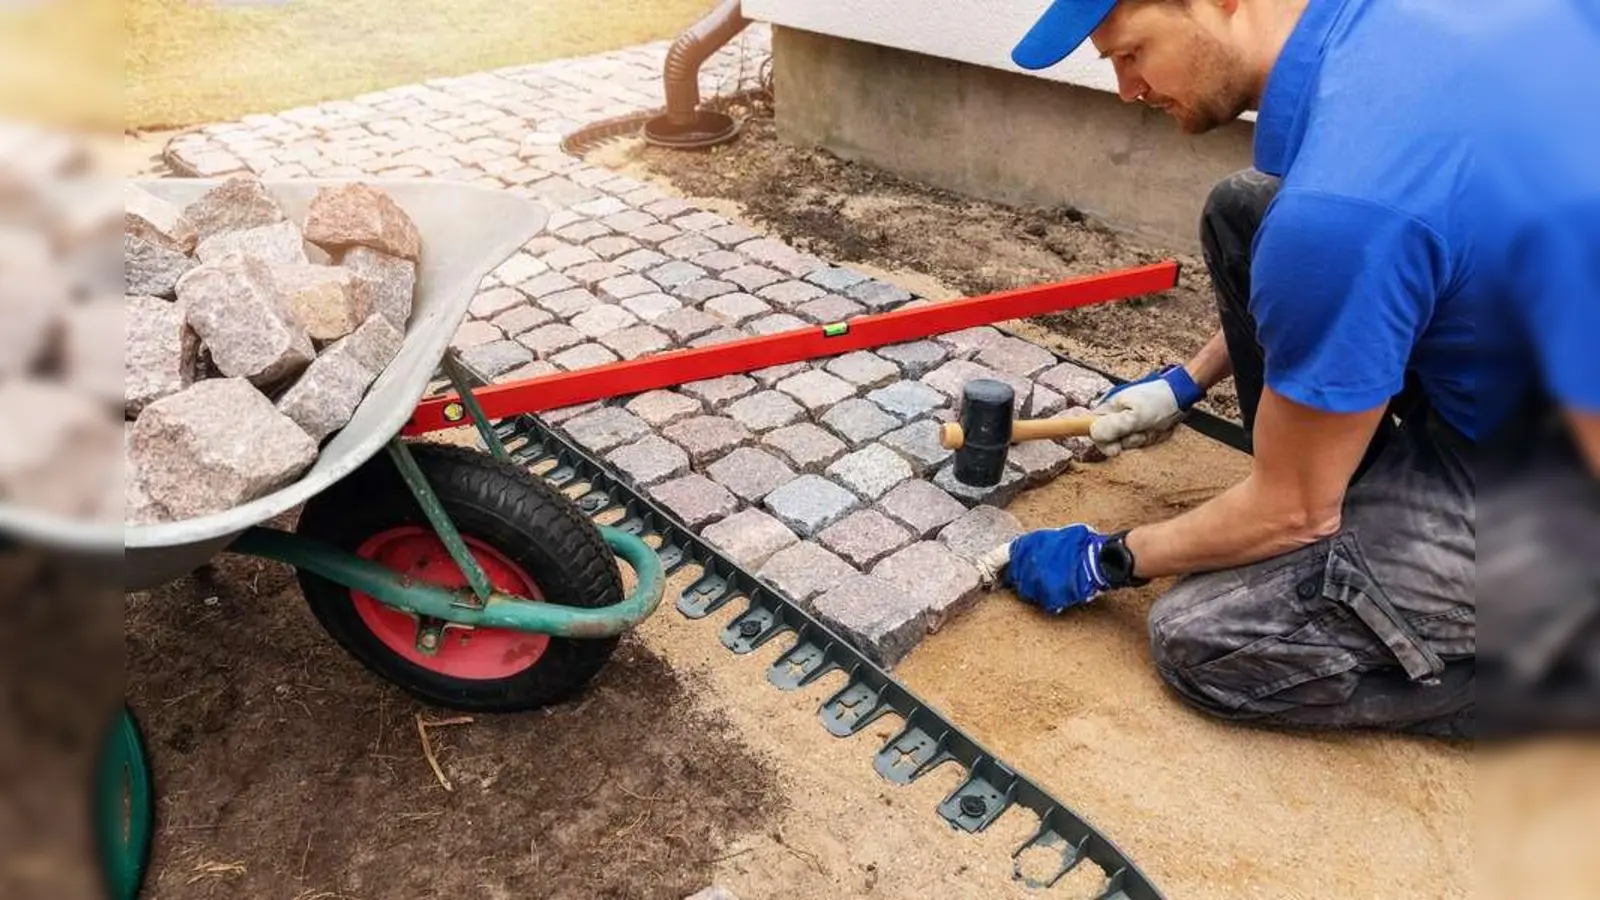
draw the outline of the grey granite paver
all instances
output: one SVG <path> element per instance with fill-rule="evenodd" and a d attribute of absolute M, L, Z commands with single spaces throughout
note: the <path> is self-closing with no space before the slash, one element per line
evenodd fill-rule
<path fill-rule="evenodd" d="M 956 555 L 940 542 L 920 541 L 903 548 L 872 566 L 869 573 L 893 584 L 926 603 L 929 613 L 928 629 L 935 632 L 944 624 L 970 607 L 981 595 L 980 573 L 971 562 Z"/>
<path fill-rule="evenodd" d="M 672 514 L 691 528 L 698 529 L 710 522 L 723 518 L 736 512 L 740 505 L 738 499 L 720 485 L 701 474 L 693 473 L 657 485 L 650 490 L 650 495 Z"/>
<path fill-rule="evenodd" d="M 511 287 L 500 287 L 481 292 L 474 297 L 469 307 L 469 312 L 472 317 L 480 319 L 492 319 L 501 312 L 525 304 L 528 298 L 521 292 Z"/>
<path fill-rule="evenodd" d="M 912 466 L 900 454 L 881 444 L 873 444 L 841 457 L 824 469 L 827 475 L 869 501 L 877 500 L 895 486 L 913 476 Z"/>
<path fill-rule="evenodd" d="M 772 454 L 754 447 L 740 447 L 706 466 L 705 473 L 743 500 L 757 502 L 796 477 L 797 473 L 784 462 Z"/>
<path fill-rule="evenodd" d="M 584 342 L 585 336 L 575 328 L 563 323 L 551 323 L 517 336 L 517 341 L 535 352 L 540 358 L 548 358 L 557 353 Z"/>
<path fill-rule="evenodd" d="M 879 355 L 899 365 L 905 377 L 909 379 L 919 379 L 939 366 L 950 356 L 950 349 L 932 340 L 919 340 L 880 347 L 875 350 Z"/>
<path fill-rule="evenodd" d="M 679 236 L 683 233 L 680 229 L 672 225 L 664 223 L 656 223 L 631 231 L 632 236 L 644 243 L 652 245 L 656 245 Z"/>
<path fill-rule="evenodd" d="M 933 483 L 968 505 L 989 504 L 1002 507 L 1014 500 L 1024 487 L 1022 474 L 1018 468 L 1009 465 L 1003 470 L 999 483 L 993 486 L 977 487 L 963 483 L 954 477 L 953 461 L 938 468 L 933 478 Z"/>
<path fill-rule="evenodd" d="M 1108 380 L 1093 372 L 1070 363 L 1061 363 L 1039 374 L 1035 380 L 1061 395 L 1069 407 L 1087 407 L 1102 393 L 1112 386 Z"/>
<path fill-rule="evenodd" d="M 762 503 L 766 509 L 803 537 L 811 537 L 862 505 L 858 497 L 844 488 L 816 474 L 803 474 L 768 494 Z"/>
<path fill-rule="evenodd" d="M 457 330 L 450 342 L 450 346 L 458 350 L 462 350 L 479 345 L 501 340 L 505 337 L 499 328 L 486 321 L 470 320 L 463 323 Z"/>
<path fill-rule="evenodd" d="M 804 362 L 795 362 L 776 365 L 753 370 L 748 374 L 765 387 L 773 387 L 780 381 L 811 368 L 809 364 Z"/>
<path fill-rule="evenodd" d="M 911 532 L 882 513 L 872 509 L 861 509 L 823 529 L 817 535 L 818 541 L 845 560 L 862 569 L 869 568 L 876 562 L 913 540 Z"/>
<path fill-rule="evenodd" d="M 487 378 L 495 378 L 504 373 L 533 361 L 534 353 L 522 345 L 510 340 L 499 340 L 471 347 L 460 353 L 464 363 Z"/>
<path fill-rule="evenodd" d="M 1069 470 L 1073 457 L 1072 452 L 1056 442 L 1048 440 L 1033 440 L 1016 443 L 1009 450 L 1007 458 L 1010 464 L 1018 468 L 1022 473 L 1026 488 L 1042 484 Z"/>
<path fill-rule="evenodd" d="M 607 460 L 636 485 L 646 486 L 687 474 L 689 470 L 689 460 L 686 452 L 676 445 L 658 435 L 651 434 L 637 441 L 617 448 L 607 454 Z"/>
<path fill-rule="evenodd" d="M 911 300 L 913 295 L 899 286 L 873 279 L 856 284 L 846 289 L 844 294 L 875 312 L 882 312 L 891 310 Z"/>
<path fill-rule="evenodd" d="M 701 401 L 676 391 L 664 390 L 652 390 L 634 397 L 625 404 L 625 408 L 657 429 L 688 417 L 703 414 L 706 409 Z"/>
<path fill-rule="evenodd" d="M 623 235 L 612 235 L 608 234 L 589 241 L 586 246 L 602 260 L 613 260 L 640 248 L 638 243 L 633 238 Z M 597 228 L 605 228 L 597 224 Z"/>
<path fill-rule="evenodd" d="M 647 248 L 638 248 L 616 257 L 613 262 L 631 272 L 642 272 L 660 265 L 668 261 L 668 257 L 654 250 Z"/>
<path fill-rule="evenodd" d="M 530 304 L 524 304 L 510 309 L 496 316 L 491 320 L 492 324 L 499 328 L 507 335 L 513 337 L 553 321 L 553 314 Z"/>
<path fill-rule="evenodd" d="M 933 339 L 948 350 L 953 359 L 970 359 L 987 347 L 1006 336 L 993 326 L 976 326 L 969 328 L 937 335 Z"/>
<path fill-rule="evenodd" d="M 849 447 L 839 438 L 810 422 L 803 422 L 775 429 L 763 437 L 763 444 L 776 450 L 800 471 L 813 473 L 820 472 L 828 465 L 849 451 Z"/>
<path fill-rule="evenodd" d="M 708 278 L 703 278 L 677 287 L 670 293 L 690 304 L 700 304 L 720 295 L 736 292 L 740 290 L 739 286 L 727 281 Z"/>
<path fill-rule="evenodd" d="M 771 307 L 764 301 L 750 294 L 742 292 L 734 292 L 720 295 L 705 301 L 701 308 L 706 312 L 719 318 L 729 324 L 737 326 L 771 313 Z"/>
<path fill-rule="evenodd" d="M 662 434 L 687 451 L 694 466 L 702 466 L 722 456 L 738 447 L 752 443 L 754 438 L 751 432 L 735 420 L 723 416 L 701 415 L 679 420 L 663 428 Z"/>
<path fill-rule="evenodd" d="M 687 214 L 670 219 L 670 224 L 686 232 L 703 232 L 729 224 L 727 220 L 715 214 L 696 210 Z"/>
<path fill-rule="evenodd" d="M 945 363 L 922 378 L 921 382 L 941 392 L 956 406 L 960 406 L 967 383 L 980 379 L 988 379 L 1002 381 L 1012 387 L 1015 412 L 1019 413 L 1024 409 L 1032 390 L 1032 382 L 1027 380 L 996 371 L 968 360 L 955 359 Z"/>
<path fill-rule="evenodd" d="M 792 600 L 803 604 L 833 587 L 846 578 L 858 574 L 851 565 L 814 541 L 804 541 L 795 543 L 771 556 L 756 573 L 758 578 L 767 582 Z"/>
<path fill-rule="evenodd" d="M 597 305 L 600 301 L 585 288 L 575 287 L 539 297 L 535 302 L 558 318 L 569 319 Z"/>
<path fill-rule="evenodd" d="M 702 254 L 720 250 L 720 245 L 710 239 L 698 234 L 686 234 L 663 242 L 660 246 L 661 252 L 669 256 L 682 260 L 693 260 L 699 264 L 694 258 Z"/>
<path fill-rule="evenodd" d="M 842 291 L 852 286 L 868 280 L 868 276 L 847 268 L 830 266 L 815 270 L 805 276 L 805 280 L 821 287 L 829 291 Z"/>
<path fill-rule="evenodd" d="M 580 245 L 569 245 L 553 249 L 541 255 L 539 259 L 551 269 L 565 271 L 584 264 L 596 262 L 600 259 L 592 250 Z"/>
<path fill-rule="evenodd" d="M 618 212 L 601 218 L 602 223 L 620 233 L 629 234 L 645 243 L 659 243 L 659 240 L 650 240 L 649 229 L 661 224 L 656 218 L 642 211 L 629 209 Z"/>
<path fill-rule="evenodd" d="M 650 426 L 637 416 L 620 407 L 605 406 L 568 421 L 562 429 L 581 445 L 590 450 L 601 453 L 623 444 L 639 440 L 650 434 Z"/>
<path fill-rule="evenodd" d="M 549 362 L 569 371 L 590 368 L 615 362 L 620 358 L 612 351 L 597 343 L 583 343 L 549 356 Z"/>
<path fill-rule="evenodd" d="M 638 295 L 622 301 L 620 306 L 647 322 L 653 322 L 667 313 L 684 308 L 682 303 L 669 295 L 658 292 Z"/>
<path fill-rule="evenodd" d="M 703 234 L 707 237 L 726 247 L 736 246 L 761 236 L 758 233 L 744 226 L 736 224 L 727 224 L 704 231 Z"/>
<path fill-rule="evenodd" d="M 793 315 L 786 313 L 777 313 L 752 320 L 745 327 L 756 335 L 766 335 L 799 330 L 807 327 L 807 322 Z"/>
<path fill-rule="evenodd" d="M 675 288 L 697 281 L 707 276 L 707 271 L 694 264 L 681 260 L 674 260 L 643 272 L 645 276 L 663 289 L 670 291 Z"/>
<path fill-rule="evenodd" d="M 556 236 L 573 243 L 586 245 L 595 252 L 600 253 L 600 249 L 592 244 L 595 240 L 612 234 L 610 229 L 598 222 L 591 220 L 583 220 L 566 226 L 556 232 Z M 609 258 L 602 254 L 602 258 Z"/>
<path fill-rule="evenodd" d="M 714 410 L 720 411 L 733 401 L 755 392 L 760 385 L 751 378 L 740 373 L 708 379 L 689 381 L 677 386 L 682 392 L 703 401 Z"/>
<path fill-rule="evenodd" d="M 828 360 L 824 366 L 825 370 L 850 382 L 858 387 L 870 390 L 888 385 L 899 378 L 900 370 L 895 364 L 869 351 L 862 350 L 849 353 Z"/>
<path fill-rule="evenodd" d="M 558 373 L 560 369 L 547 361 L 535 360 L 505 373 L 497 380 L 503 383 L 516 382 Z"/>
<path fill-rule="evenodd" d="M 891 582 L 865 573 L 848 577 L 813 601 L 814 609 L 825 624 L 834 629 L 880 666 L 891 668 L 901 660 L 927 632 L 927 614 L 925 602 Z"/>
<path fill-rule="evenodd" d="M 980 350 L 974 358 L 975 362 L 1008 374 L 1025 378 L 1034 376 L 1057 363 L 1055 355 L 1048 350 L 1032 343 L 1008 336 L 1004 336 Z"/>
<path fill-rule="evenodd" d="M 720 274 L 720 279 L 737 285 L 745 291 L 755 291 L 783 280 L 784 276 L 778 272 L 766 267 L 753 264 L 725 271 Z"/>
<path fill-rule="evenodd" d="M 592 338 L 639 323 L 636 316 L 619 306 L 607 304 L 599 304 L 575 316 L 569 321 L 572 326 L 585 335 Z"/>
<path fill-rule="evenodd" d="M 991 549 L 1008 542 L 1024 533 L 1024 529 L 1016 518 L 1004 510 L 991 505 L 980 505 L 972 508 L 961 517 L 940 530 L 937 539 L 955 554 L 967 560 L 976 560 Z"/>
<path fill-rule="evenodd" d="M 602 282 L 628 273 L 627 269 L 615 262 L 607 261 L 596 261 L 583 264 L 564 270 L 563 274 L 575 281 L 581 286 L 594 290 Z"/>
<path fill-rule="evenodd" d="M 963 516 L 968 507 L 925 479 L 913 478 L 900 483 L 877 501 L 877 508 L 911 530 L 919 539 L 932 537 L 942 528 Z"/>
<path fill-rule="evenodd" d="M 670 311 L 653 320 L 652 324 L 668 333 L 679 343 L 684 343 L 725 326 L 723 320 L 695 308 L 685 307 Z"/>
<path fill-rule="evenodd" d="M 898 381 L 885 387 L 869 391 L 865 397 L 903 422 L 914 421 L 941 407 L 948 405 L 950 401 L 940 392 L 919 381 Z"/>
<path fill-rule="evenodd" d="M 823 297 L 826 292 L 814 285 L 795 280 L 789 280 L 775 283 L 759 289 L 756 293 L 764 299 L 769 301 L 779 308 L 792 311 L 804 303 Z"/>
<path fill-rule="evenodd" d="M 725 325 L 702 335 L 690 341 L 690 346 L 695 348 L 748 339 L 750 335 L 735 328 Z"/>
<path fill-rule="evenodd" d="M 693 256 L 690 261 L 712 273 L 718 273 L 749 264 L 749 260 L 736 252 L 720 249 L 715 249 Z M 700 236 L 696 235 L 694 239 L 705 240 Z M 713 247 L 719 246 L 713 243 Z"/>
<path fill-rule="evenodd" d="M 635 274 L 627 274 L 601 282 L 598 286 L 598 292 L 601 297 L 613 301 L 621 301 L 631 297 L 658 292 L 657 285 L 645 277 Z"/>
<path fill-rule="evenodd" d="M 562 273 L 552 271 L 543 274 L 518 285 L 518 289 L 530 297 L 540 298 L 577 287 L 577 283 Z"/>
<path fill-rule="evenodd" d="M 1027 418 L 1048 418 L 1064 410 L 1067 406 L 1065 398 L 1051 389 L 1039 384 L 1035 384 L 1025 408 Z"/>
<path fill-rule="evenodd" d="M 923 419 L 884 435 L 880 442 L 899 453 L 908 461 L 917 477 L 923 477 L 952 458 L 954 452 L 942 446 L 940 436 L 942 423 L 929 419 Z"/>
<path fill-rule="evenodd" d="M 801 405 L 814 412 L 828 407 L 854 395 L 856 389 L 848 383 L 819 369 L 809 369 L 777 382 L 775 387 L 795 398 Z"/>
<path fill-rule="evenodd" d="M 638 324 L 606 333 L 598 338 L 599 342 L 617 354 L 623 359 L 635 359 L 669 349 L 672 345 L 671 338 L 665 333 L 648 324 Z"/>
<path fill-rule="evenodd" d="M 773 390 L 766 390 L 737 399 L 727 406 L 725 412 L 755 433 L 762 433 L 798 422 L 805 418 L 806 411 L 787 395 Z"/>
<path fill-rule="evenodd" d="M 701 535 L 710 544 L 725 553 L 740 566 L 753 571 L 763 566 L 774 554 L 798 543 L 799 539 L 786 525 L 759 509 L 747 508 L 705 528 Z"/>
<path fill-rule="evenodd" d="M 802 319 L 817 324 L 845 321 L 866 313 L 865 307 L 841 296 L 833 294 L 829 294 L 802 304 L 795 308 L 794 313 Z"/>
<path fill-rule="evenodd" d="M 901 422 L 870 401 L 859 398 L 851 398 L 834 405 L 821 415 L 818 421 L 853 447 L 879 437 L 900 427 Z"/>

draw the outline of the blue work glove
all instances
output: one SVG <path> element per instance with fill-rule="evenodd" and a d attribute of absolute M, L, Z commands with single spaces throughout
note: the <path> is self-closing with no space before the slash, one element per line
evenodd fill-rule
<path fill-rule="evenodd" d="M 1182 365 L 1174 365 L 1153 371 L 1139 379 L 1113 388 L 1095 400 L 1091 413 L 1097 417 L 1090 431 L 1091 439 L 1106 457 L 1112 457 L 1127 449 L 1151 446 L 1165 440 L 1188 411 L 1204 397 L 1204 393 Z"/>
<path fill-rule="evenodd" d="M 1088 602 L 1110 586 L 1099 565 L 1100 549 L 1108 537 L 1083 524 L 1074 524 L 1058 529 L 1034 531 L 1016 538 L 1011 544 L 1006 574 L 1015 591 L 1022 599 L 1053 614 L 1058 614 L 1068 608 Z"/>

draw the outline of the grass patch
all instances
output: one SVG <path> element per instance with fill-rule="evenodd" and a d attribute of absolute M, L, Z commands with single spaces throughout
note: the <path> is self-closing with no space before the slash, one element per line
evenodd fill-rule
<path fill-rule="evenodd" d="M 535 0 L 522 3 L 480 0 L 289 0 L 281 6 L 213 7 L 200 0 L 125 0 L 126 70 L 125 125 L 140 129 L 179 127 L 277 111 L 436 78 L 595 53 L 675 36 L 713 8 L 711 0 Z"/>

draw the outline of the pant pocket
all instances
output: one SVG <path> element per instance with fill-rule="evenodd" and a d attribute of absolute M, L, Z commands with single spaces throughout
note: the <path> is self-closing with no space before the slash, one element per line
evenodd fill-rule
<path fill-rule="evenodd" d="M 1381 645 L 1386 652 L 1377 654 L 1386 662 L 1398 664 L 1412 682 L 1431 682 L 1444 670 L 1445 662 L 1417 633 L 1395 607 L 1382 587 L 1372 575 L 1363 555 L 1356 534 L 1344 531 L 1332 540 L 1324 576 L 1321 594 L 1324 599 L 1349 611 Z"/>

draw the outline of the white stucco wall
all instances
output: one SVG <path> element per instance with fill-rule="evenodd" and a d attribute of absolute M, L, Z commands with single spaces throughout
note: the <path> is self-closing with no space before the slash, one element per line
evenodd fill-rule
<path fill-rule="evenodd" d="M 1060 64 L 1040 73 L 1017 68 L 1009 57 L 1012 49 L 1048 5 L 1050 0 L 743 0 L 742 11 L 750 19 L 825 34 L 1102 90 L 1116 93 L 1116 79 L 1111 67 L 1088 42 Z"/>

